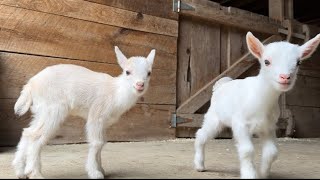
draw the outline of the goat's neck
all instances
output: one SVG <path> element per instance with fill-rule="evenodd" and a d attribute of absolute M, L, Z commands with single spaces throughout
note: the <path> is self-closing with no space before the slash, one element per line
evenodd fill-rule
<path fill-rule="evenodd" d="M 134 105 L 138 99 L 139 97 L 139 96 L 135 91 L 134 93 L 133 87 L 131 83 L 127 81 L 126 76 L 127 75 L 122 74 L 115 78 L 116 82 L 116 93 L 115 97 L 120 97 L 116 99 L 120 100 L 119 101 L 119 104 Z"/>
<path fill-rule="evenodd" d="M 260 73 L 258 74 L 260 75 L 256 76 L 258 85 L 258 92 L 257 92 L 259 95 L 259 100 L 268 104 L 271 106 L 272 106 L 276 103 L 278 103 L 278 100 L 282 92 L 274 88 L 275 87 L 271 84 L 270 80 L 266 79 L 266 77 Z"/>

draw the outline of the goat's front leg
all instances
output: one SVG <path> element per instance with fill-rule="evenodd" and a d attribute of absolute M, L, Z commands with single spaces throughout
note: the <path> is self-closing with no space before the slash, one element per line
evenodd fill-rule
<path fill-rule="evenodd" d="M 252 142 L 251 135 L 246 127 L 242 124 L 238 122 L 238 123 L 232 126 L 234 138 L 235 138 L 237 144 L 238 152 L 240 163 L 240 170 L 241 178 L 244 179 L 252 179 L 257 178 L 257 175 L 253 160 L 254 160 L 254 147 Z"/>
<path fill-rule="evenodd" d="M 268 133 L 262 136 L 263 145 L 262 150 L 262 160 L 260 170 L 260 174 L 261 178 L 266 178 L 269 176 L 270 170 L 272 163 L 276 160 L 278 152 L 276 142 L 276 135 L 274 130 L 273 130 Z"/>
<path fill-rule="evenodd" d="M 205 115 L 203 124 L 201 129 L 197 130 L 196 137 L 194 146 L 195 150 L 194 161 L 194 165 L 195 169 L 200 172 L 204 171 L 205 167 L 204 166 L 205 145 L 209 140 L 213 138 L 221 131 L 222 127 L 222 125 L 215 113 L 211 112 L 213 111 L 208 111 Z"/>
<path fill-rule="evenodd" d="M 104 141 L 104 123 L 103 121 L 99 119 L 93 120 L 94 119 L 89 119 L 86 126 L 87 130 L 87 135 L 89 143 L 89 149 L 88 158 L 86 166 L 86 169 L 88 173 L 89 178 L 94 179 L 103 179 L 104 177 L 104 173 L 105 173 L 102 167 L 101 160 L 101 151 L 105 142 Z"/>

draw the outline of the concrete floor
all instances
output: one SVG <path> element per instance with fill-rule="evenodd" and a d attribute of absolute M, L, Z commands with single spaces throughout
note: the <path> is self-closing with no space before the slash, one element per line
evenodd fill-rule
<path fill-rule="evenodd" d="M 193 139 L 176 139 L 178 140 L 147 142 L 117 143 L 108 143 L 104 148 L 102 154 L 103 166 L 107 174 L 106 178 L 210 178 L 239 178 L 239 165 L 236 150 L 232 140 L 211 140 L 206 147 L 206 161 L 205 163 L 207 171 L 201 173 L 193 170 Z M 320 139 L 286 139 L 278 139 L 279 151 L 279 156 L 273 165 L 271 171 L 271 178 L 320 178 Z M 76 145 L 64 145 L 46 146 L 43 151 L 42 158 L 43 175 L 47 178 L 87 178 L 84 166 L 87 153 L 87 144 L 78 144 Z M 13 170 L 10 164 L 13 158 L 14 152 L 14 148 L 0 148 L 0 178 L 15 178 Z M 256 152 L 256 161 L 260 160 L 260 148 Z M 260 147 L 255 139 L 256 147 Z"/>

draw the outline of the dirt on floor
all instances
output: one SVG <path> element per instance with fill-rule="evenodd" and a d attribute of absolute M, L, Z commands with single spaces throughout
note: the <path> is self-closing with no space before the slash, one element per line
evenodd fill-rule
<path fill-rule="evenodd" d="M 239 163 L 233 139 L 218 139 L 210 141 L 206 147 L 206 172 L 198 172 L 193 169 L 193 147 L 194 139 L 178 139 L 176 140 L 144 142 L 112 143 L 107 143 L 103 150 L 102 155 L 103 166 L 106 172 L 106 178 L 144 178 L 224 178 L 239 178 Z M 292 139 L 282 138 L 278 139 L 279 151 L 278 159 L 274 163 L 271 170 L 271 178 L 320 178 L 320 139 Z M 87 178 L 84 166 L 88 150 L 87 144 L 75 144 L 71 145 L 51 145 L 44 148 L 42 154 L 42 171 L 45 178 Z M 13 148 L 0 148 L 0 178 L 15 178 L 11 163 L 15 149 Z M 255 140 L 256 148 L 256 163 L 258 166 L 261 155 L 261 148 L 256 138 Z"/>

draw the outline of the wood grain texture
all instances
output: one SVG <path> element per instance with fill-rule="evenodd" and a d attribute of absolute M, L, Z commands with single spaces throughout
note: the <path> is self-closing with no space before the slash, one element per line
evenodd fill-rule
<path fill-rule="evenodd" d="M 320 109 L 320 78 L 298 75 L 295 86 L 292 90 L 286 93 L 286 101 L 287 105 L 301 106 L 306 107 L 319 107 Z"/>
<path fill-rule="evenodd" d="M 191 35 L 192 39 L 191 40 L 191 57 L 190 61 L 191 81 L 191 96 L 195 93 L 200 89 L 208 82 L 220 74 L 220 43 L 216 43 L 220 41 L 220 25 L 207 25 L 200 22 L 194 21 L 192 30 Z"/>
<path fill-rule="evenodd" d="M 20 1 L 12 0 L 1 0 L 0 4 L 43 12 L 53 14 L 89 21 L 120 27 L 130 29 L 159 34 L 178 37 L 178 22 L 174 20 L 167 19 L 143 14 L 140 12 L 134 12 L 126 10 L 103 5 L 82 0 L 18 0 Z"/>
<path fill-rule="evenodd" d="M 117 45 L 124 53 L 127 57 L 134 56 L 147 56 L 151 49 L 157 49 L 154 68 L 176 70 L 176 64 L 177 38 L 168 36 L 142 32 L 96 23 L 39 12 L 8 6 L 0 5 L 0 50 L 23 53 L 40 55 L 92 61 L 111 63 L 116 63 L 114 51 L 114 46 Z"/>
<path fill-rule="evenodd" d="M 81 61 L 61 59 L 59 58 L 53 58 L 43 57 L 2 52 L 0 55 L 0 98 L 18 98 L 24 84 L 33 76 L 48 66 L 58 64 L 74 64 L 86 67 L 94 71 L 102 72 L 107 73 L 113 76 L 119 75 L 122 71 L 119 65 L 100 63 Z M 153 69 L 149 88 L 145 95 L 139 100 L 139 103 L 164 104 L 170 104 L 174 105 L 176 101 L 176 71 L 171 71 L 159 69 Z"/>
<path fill-rule="evenodd" d="M 170 128 L 171 113 L 175 111 L 175 106 L 169 105 L 156 105 L 138 104 L 123 115 L 119 121 L 108 129 L 105 136 L 108 141 L 139 141 L 158 140 L 171 139 L 175 138 L 175 130 Z M 23 128 L 27 127 L 31 117 L 29 113 L 21 117 L 16 117 L 13 112 L 13 106 L 17 99 L 2 99 L 0 102 L 0 124 L 3 124 L 0 127 L 0 146 L 16 145 L 20 139 L 21 133 Z M 77 117 L 69 117 L 53 139 L 48 144 L 55 144 L 76 143 L 87 142 L 84 129 L 86 121 Z"/>
<path fill-rule="evenodd" d="M 269 17 L 276 20 L 281 21 L 285 19 L 285 12 L 284 14 L 285 8 L 285 4 L 284 0 L 271 0 L 273 1 L 268 1 L 268 3 L 269 9 L 268 7 L 269 13 L 268 12 L 269 16 Z"/>
<path fill-rule="evenodd" d="M 294 124 L 295 124 L 294 128 L 294 132 L 293 136 L 297 138 L 315 138 L 320 136 L 320 130 L 319 132 L 320 126 L 320 121 L 319 123 L 320 115 L 320 108 L 318 107 L 311 107 L 291 106 L 287 106 L 288 109 L 290 109 L 294 117 Z"/>
<path fill-rule="evenodd" d="M 180 15 L 183 16 L 187 16 L 202 19 L 213 23 L 217 23 L 229 26 L 231 26 L 247 30 L 255 31 L 263 33 L 272 34 L 278 34 L 278 29 L 282 27 L 280 23 L 269 18 L 268 17 L 252 13 L 248 11 L 243 10 L 231 7 L 227 7 L 219 6 L 216 2 L 216 5 L 209 6 L 198 1 L 194 0 L 183 0 L 182 2 L 190 5 L 196 9 L 193 11 L 185 10 L 181 10 Z M 211 4 L 215 4 L 212 1 Z"/>
<path fill-rule="evenodd" d="M 220 74 L 220 43 L 216 43 L 220 41 L 220 27 L 212 25 L 207 25 L 202 22 L 193 21 L 189 19 L 182 19 L 180 22 L 180 33 L 181 35 L 179 41 L 179 55 L 178 80 L 178 104 L 180 104 L 200 89 L 204 85 L 213 78 Z"/>
<path fill-rule="evenodd" d="M 180 19 L 179 31 L 178 52 L 178 57 L 177 78 L 177 105 L 179 106 L 183 101 L 189 97 L 190 97 L 191 88 L 190 79 L 191 74 L 190 70 L 191 50 L 191 38 L 190 34 L 192 30 L 192 21 L 184 19 Z"/>
<path fill-rule="evenodd" d="M 105 5 L 119 8 L 141 13 L 160 17 L 176 20 L 178 20 L 178 13 L 173 12 L 172 9 L 173 9 L 172 4 L 172 0 L 85 0 L 88 1 L 93 2 Z"/>

